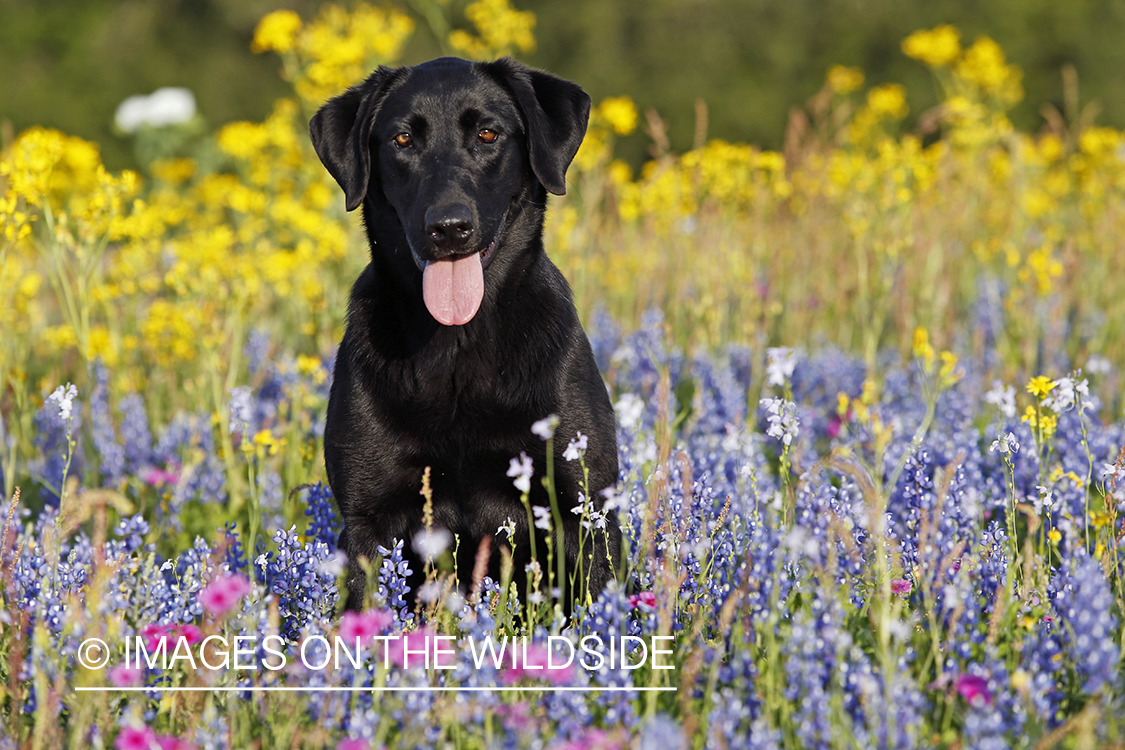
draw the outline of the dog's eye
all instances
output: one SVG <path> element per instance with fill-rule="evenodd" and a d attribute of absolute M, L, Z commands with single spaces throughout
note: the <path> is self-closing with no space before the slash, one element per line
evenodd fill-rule
<path fill-rule="evenodd" d="M 482 129 L 478 134 L 478 141 L 481 143 L 490 144 L 496 141 L 499 135 L 497 132 L 489 129 Z"/>
<path fill-rule="evenodd" d="M 408 133 L 404 132 L 397 135 L 393 138 L 393 141 L 398 148 L 408 148 L 413 145 L 412 136 Z"/>

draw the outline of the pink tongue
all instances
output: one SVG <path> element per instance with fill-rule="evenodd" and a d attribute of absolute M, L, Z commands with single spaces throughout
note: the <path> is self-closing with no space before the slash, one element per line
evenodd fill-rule
<path fill-rule="evenodd" d="M 424 268 L 422 287 L 424 302 L 431 315 L 440 323 L 447 325 L 464 325 L 472 319 L 480 307 L 484 292 L 482 265 L 479 252 L 451 260 L 429 261 Z"/>

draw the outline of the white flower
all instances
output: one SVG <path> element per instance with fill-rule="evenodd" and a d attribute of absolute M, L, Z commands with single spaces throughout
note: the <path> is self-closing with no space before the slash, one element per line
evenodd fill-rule
<path fill-rule="evenodd" d="M 1004 454 L 1013 454 L 1017 453 L 1019 449 L 1019 445 L 1013 433 L 1009 432 L 1006 436 L 1001 436 L 991 444 L 990 452 L 998 451 Z"/>
<path fill-rule="evenodd" d="M 1113 478 L 1111 479 L 1118 480 L 1125 479 L 1125 466 L 1119 466 L 1114 463 L 1105 463 L 1102 475 L 1103 480 Z"/>
<path fill-rule="evenodd" d="M 1052 492 L 1045 486 L 1037 486 L 1038 496 L 1033 499 L 1033 504 L 1037 513 L 1041 513 L 1045 510 L 1051 510 L 1054 503 L 1054 497 Z"/>
<path fill-rule="evenodd" d="M 54 402 L 58 407 L 60 417 L 65 421 L 70 420 L 72 416 L 73 403 L 77 395 L 77 391 L 76 386 L 68 382 L 66 386 L 58 386 L 54 392 L 47 399 L 48 402 Z"/>
<path fill-rule="evenodd" d="M 532 432 L 545 441 L 552 438 L 559 423 L 559 418 L 556 414 L 551 414 L 546 417 L 535 422 L 532 426 Z"/>
<path fill-rule="evenodd" d="M 514 539 L 515 524 L 509 515 L 506 521 L 506 523 L 497 528 L 497 536 L 503 534 L 507 535 L 508 539 Z"/>
<path fill-rule="evenodd" d="M 578 431 L 577 438 L 570 441 L 563 455 L 567 461 L 571 461 L 582 458 L 587 449 L 588 441 L 587 436 Z"/>
<path fill-rule="evenodd" d="M 520 457 L 511 459 L 509 468 L 507 472 L 507 476 L 515 478 L 513 483 L 522 493 L 526 493 L 530 491 L 530 479 L 533 472 L 532 461 L 525 453 L 521 451 Z"/>
<path fill-rule="evenodd" d="M 442 592 L 442 585 L 437 581 L 429 581 L 421 586 L 418 591 L 418 598 L 425 603 L 432 603 L 438 599 Z"/>
<path fill-rule="evenodd" d="M 551 509 L 544 506 L 532 506 L 532 510 L 535 517 L 534 523 L 535 527 L 544 530 L 550 530 L 551 526 Z"/>
<path fill-rule="evenodd" d="M 1093 355 L 1087 359 L 1084 369 L 1087 372 L 1096 375 L 1104 375 L 1109 373 L 1112 368 L 1110 361 L 1105 357 L 1101 355 Z"/>
<path fill-rule="evenodd" d="M 239 386 L 230 389 L 229 414 L 229 433 L 246 435 L 250 430 L 250 423 L 253 419 L 253 406 L 251 398 L 251 388 L 247 386 Z"/>
<path fill-rule="evenodd" d="M 987 403 L 995 405 L 1006 418 L 1011 419 L 1015 417 L 1017 412 L 1015 402 L 1016 390 L 1014 386 L 1009 385 L 1005 386 L 1001 381 L 997 380 L 993 382 L 993 388 L 985 394 L 984 399 Z"/>
<path fill-rule="evenodd" d="M 610 511 L 627 508 L 628 496 L 623 492 L 619 493 L 616 487 L 608 487 L 599 492 L 605 500 L 603 504 L 603 510 Z"/>
<path fill-rule="evenodd" d="M 760 399 L 760 404 L 765 406 L 768 412 L 767 419 L 769 423 L 767 435 L 780 439 L 785 446 L 790 446 L 793 440 L 799 433 L 799 419 L 797 415 L 795 403 L 779 398 Z"/>
<path fill-rule="evenodd" d="M 632 393 L 625 393 L 618 400 L 614 406 L 618 421 L 623 428 L 628 429 L 633 429 L 640 423 L 644 410 L 644 402 L 640 397 Z"/>
<path fill-rule="evenodd" d="M 126 133 L 133 133 L 142 126 L 160 127 L 188 122 L 195 116 L 196 104 L 194 96 L 190 90 L 180 87 L 163 87 L 147 96 L 139 95 L 129 97 L 118 106 L 115 115 L 115 123 L 120 130 Z"/>
<path fill-rule="evenodd" d="M 786 347 L 767 348 L 767 383 L 771 386 L 783 386 L 791 377 L 794 371 L 797 360 L 796 352 Z"/>
<path fill-rule="evenodd" d="M 336 550 L 332 554 L 321 561 L 318 566 L 318 572 L 322 575 L 338 578 L 347 567 L 347 555 L 341 550 Z"/>
<path fill-rule="evenodd" d="M 440 556 L 449 546 L 452 540 L 452 536 L 448 530 L 440 527 L 431 529 L 423 529 L 416 534 L 411 542 L 415 551 L 424 558 L 431 560 Z"/>

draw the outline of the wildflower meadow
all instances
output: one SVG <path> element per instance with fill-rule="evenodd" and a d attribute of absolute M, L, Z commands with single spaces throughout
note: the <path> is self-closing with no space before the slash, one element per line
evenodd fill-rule
<path fill-rule="evenodd" d="M 833 66 L 820 92 L 790 117 L 784 150 L 707 139 L 702 112 L 694 149 L 673 153 L 658 113 L 640 113 L 625 93 L 595 103 L 586 140 L 549 210 L 544 244 L 568 280 L 616 408 L 620 480 L 603 491 L 620 518 L 626 547 L 619 581 L 566 616 L 547 585 L 516 597 L 502 579 L 459 590 L 450 584 L 453 539 L 434 528 L 370 560 L 369 602 L 344 614 L 340 520 L 323 471 L 324 414 L 350 286 L 367 261 L 361 228 L 311 148 L 306 122 L 319 105 L 380 65 L 396 65 L 418 24 L 431 24 L 454 54 L 479 60 L 531 51 L 536 19 L 501 0 L 477 0 L 459 20 L 382 5 L 325 6 L 311 18 L 280 10 L 262 18 L 252 43 L 293 87 L 262 122 L 231 122 L 211 134 L 140 118 L 135 137 L 143 164 L 139 171 L 107 171 L 97 145 L 45 127 L 17 133 L 0 154 L 0 477 L 0 749 L 425 748 L 584 750 L 739 748 L 1125 748 L 1125 517 L 1125 133 L 1097 124 L 1068 72 L 1068 106 L 1044 109 L 1046 128 L 1033 134 L 1014 129 L 1006 114 L 1023 96 L 1020 70 L 993 41 L 941 25 L 902 39 L 899 53 L 930 70 L 941 104 L 908 120 L 906 91 L 896 84 L 867 85 L 861 69 Z M 615 142 L 643 127 L 653 154 L 638 170 L 615 156 Z M 407 545 L 429 560 L 420 590 L 406 592 Z M 544 421 L 539 436 L 568 446 L 566 460 L 584 461 L 585 436 L 554 434 Z M 532 468 L 513 455 L 510 479 L 526 493 Z"/>

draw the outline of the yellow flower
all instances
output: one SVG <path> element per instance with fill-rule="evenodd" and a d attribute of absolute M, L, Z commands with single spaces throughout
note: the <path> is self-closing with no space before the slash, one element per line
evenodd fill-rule
<path fill-rule="evenodd" d="M 867 95 L 867 105 L 873 115 L 895 119 L 900 119 L 906 116 L 909 110 L 906 101 L 905 90 L 900 84 L 885 84 L 871 89 Z"/>
<path fill-rule="evenodd" d="M 961 51 L 959 42 L 960 32 L 954 27 L 950 25 L 943 25 L 927 31 L 917 31 L 906 38 L 902 43 L 902 51 L 909 57 L 916 59 L 933 68 L 942 67 L 950 64 L 957 58 Z"/>
<path fill-rule="evenodd" d="M 462 30 L 453 30 L 448 39 L 450 46 L 456 51 L 472 59 L 485 59 L 494 58 L 519 51 L 525 53 L 535 51 L 534 29 L 536 21 L 535 13 L 528 11 L 517 11 L 510 6 L 508 0 L 478 0 L 465 7 L 465 16 L 476 28 L 476 36 Z"/>
<path fill-rule="evenodd" d="M 1023 92 L 1021 83 L 1022 73 L 1018 67 L 1007 65 L 1003 52 L 997 43 L 988 37 L 982 36 L 977 39 L 956 64 L 955 72 L 958 77 L 976 85 L 987 95 L 999 99 L 1008 106 L 1022 100 Z"/>
<path fill-rule="evenodd" d="M 598 106 L 598 113 L 610 126 L 616 135 L 628 135 L 635 130 L 638 117 L 637 109 L 632 100 L 626 96 L 605 98 Z"/>
<path fill-rule="evenodd" d="M 914 357 L 923 361 L 926 370 L 929 370 L 933 362 L 935 354 L 934 349 L 930 343 L 927 330 L 920 326 L 915 328 L 913 336 L 913 344 L 912 348 Z"/>
<path fill-rule="evenodd" d="M 948 387 L 958 382 L 962 378 L 962 373 L 957 370 L 958 359 L 956 355 L 948 351 L 941 351 L 940 356 L 942 362 L 939 375 L 943 385 Z"/>
<path fill-rule="evenodd" d="M 265 448 L 268 455 L 272 456 L 277 454 L 280 448 L 287 442 L 285 438 L 275 438 L 270 429 L 266 428 L 255 434 L 252 440 L 252 445 Z"/>
<path fill-rule="evenodd" d="M 856 90 L 862 85 L 865 79 L 863 71 L 856 67 L 849 67 L 841 65 L 835 65 L 829 69 L 827 76 L 827 83 L 834 93 L 844 95 Z"/>
<path fill-rule="evenodd" d="M 1057 384 L 1046 376 L 1038 376 L 1031 380 L 1026 387 L 1027 392 L 1035 396 L 1036 398 L 1041 399 L 1047 395 Z"/>
<path fill-rule="evenodd" d="M 301 30 L 302 22 L 298 14 L 289 10 L 277 10 L 263 17 L 256 28 L 251 46 L 252 51 L 260 53 L 271 50 L 281 53 L 287 52 L 293 48 L 297 34 Z"/>

